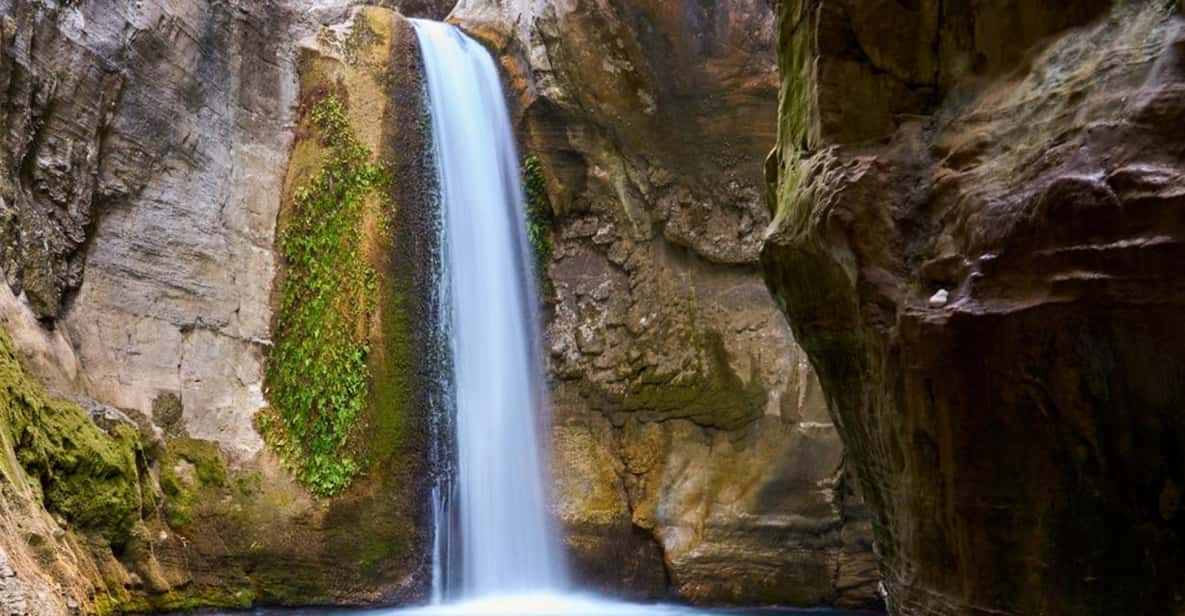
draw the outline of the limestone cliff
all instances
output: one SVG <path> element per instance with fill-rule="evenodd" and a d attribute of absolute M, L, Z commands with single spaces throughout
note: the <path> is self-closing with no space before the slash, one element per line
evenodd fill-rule
<path fill-rule="evenodd" d="M 774 140 L 776 117 L 775 14 L 764 0 L 635 3 L 610 1 L 548 2 L 461 0 L 451 17 L 498 52 L 517 106 L 525 154 L 538 159 L 549 232 L 541 267 L 550 292 L 547 335 L 555 421 L 554 446 L 557 509 L 581 575 L 607 588 L 650 596 L 672 594 L 697 602 L 874 605 L 877 601 L 867 519 L 843 471 L 843 450 L 823 404 L 816 379 L 762 284 L 756 262 L 762 230 L 768 222 L 759 164 Z"/>
<path fill-rule="evenodd" d="M 417 285 L 392 260 L 412 257 L 406 237 L 417 235 L 388 199 L 366 198 L 357 267 L 377 273 L 372 309 L 354 326 L 367 341 L 365 388 L 357 419 L 340 444 L 359 476 L 332 498 L 313 498 L 318 489 L 281 436 L 266 449 L 255 424 L 264 400 L 265 360 L 274 349 L 275 311 L 294 267 L 281 236 L 301 211 L 297 193 L 311 190 L 317 171 L 335 160 L 330 127 L 315 116 L 320 101 L 334 97 L 354 163 L 391 169 L 381 192 L 414 200 L 412 171 L 386 164 L 390 150 L 407 151 L 421 132 L 414 103 L 392 111 L 391 102 L 420 94 L 414 40 L 406 20 L 387 10 L 352 11 L 345 2 L 13 2 L 1 2 L 0 106 L 4 140 L 0 147 L 0 264 L 8 283 L 0 286 L 0 321 L 15 341 L 22 363 L 53 392 L 21 396 L 16 416 L 0 415 L 5 460 L 0 505 L 0 603 L 6 614 L 51 614 L 266 604 L 353 603 L 408 600 L 425 593 L 427 578 L 422 503 L 424 446 L 407 347 L 412 344 Z M 84 471 L 120 479 L 115 517 L 89 514 L 59 483 Z M 33 387 L 5 354 L 1 387 L 11 396 Z M 63 421 L 78 435 L 60 436 Z M 84 408 L 105 431 L 89 426 Z"/>
<path fill-rule="evenodd" d="M 873 518 L 890 609 L 897 614 L 1056 614 L 1179 613 L 1182 608 L 1185 519 L 1179 511 L 1185 445 L 1182 292 L 1177 269 L 1185 260 L 1185 177 L 1185 40 L 1178 2 L 1079 0 L 1059 3 L 940 1 L 919 3 L 783 0 L 780 6 L 781 103 L 779 145 L 767 164 L 775 216 L 761 256 L 766 279 L 816 368 Z"/>

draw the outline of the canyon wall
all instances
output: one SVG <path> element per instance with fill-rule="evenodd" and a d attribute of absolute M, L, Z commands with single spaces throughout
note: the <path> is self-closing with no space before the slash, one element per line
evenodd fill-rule
<path fill-rule="evenodd" d="M 297 194 L 328 158 L 326 136 L 311 112 L 330 90 L 342 99 L 347 128 L 378 165 L 422 136 L 414 103 L 392 111 L 392 102 L 419 95 L 417 53 L 409 24 L 390 10 L 365 10 L 355 29 L 347 2 L 1 2 L 0 263 L 8 283 L 0 286 L 0 320 L 15 344 L 5 345 L 0 438 L 4 490 L 0 502 L 0 603 L 6 613 L 37 615 L 268 604 L 355 603 L 423 598 L 427 583 L 423 417 L 408 392 L 417 376 L 404 364 L 411 333 L 402 328 L 415 306 L 381 303 L 362 329 L 374 341 L 368 367 L 375 383 L 348 446 L 366 475 L 332 498 L 315 498 L 281 438 L 266 448 L 255 421 L 266 406 L 264 365 L 272 347 L 273 321 L 287 259 L 280 254 L 276 220 L 291 219 Z M 407 220 L 391 215 L 391 232 L 365 251 L 368 266 L 383 274 L 379 292 L 392 298 L 391 284 L 413 289 L 385 256 L 409 254 Z M 392 167 L 391 190 L 413 201 L 419 174 Z M 105 499 L 90 509 L 78 493 L 93 489 Z"/>
<path fill-rule="evenodd" d="M 461 0 L 450 18 L 489 45 L 500 57 L 516 107 L 525 156 L 537 159 L 549 231 L 540 264 L 547 297 L 548 368 L 553 382 L 555 497 L 578 575 L 604 588 L 650 597 L 672 595 L 697 602 L 877 605 L 876 578 L 866 511 L 844 471 L 844 453 L 823 402 L 817 380 L 762 283 L 757 263 L 762 232 L 770 219 L 764 204 L 761 162 L 776 136 L 776 15 L 764 0 L 635 3 L 608 1 L 553 2 Z"/>
<path fill-rule="evenodd" d="M 1185 263 L 1185 39 L 1179 3 L 1085 0 L 1057 3 L 939 1 L 918 3 L 784 0 L 780 5 L 781 110 L 778 146 L 767 163 L 774 218 L 760 258 L 767 281 L 817 371 L 873 520 L 889 606 L 895 615 L 1179 613 L 1182 609 L 1185 530 L 1180 510 L 1185 444 L 1185 373 L 1180 264 Z"/>

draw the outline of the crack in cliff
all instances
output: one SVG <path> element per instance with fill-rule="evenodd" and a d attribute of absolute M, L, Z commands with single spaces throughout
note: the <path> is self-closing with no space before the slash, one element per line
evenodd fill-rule
<path fill-rule="evenodd" d="M 120 198 L 128 199 L 137 197 L 144 188 L 144 184 L 133 187 L 130 193 L 121 190 L 118 194 L 103 194 L 101 183 L 103 166 L 110 152 L 110 142 L 113 131 L 112 119 L 122 103 L 126 82 L 123 75 L 113 70 L 115 94 L 109 101 L 105 91 L 101 105 L 104 109 L 104 114 L 99 120 L 94 139 L 97 144 L 94 185 L 92 187 L 92 201 L 84 226 L 82 242 L 72 252 L 70 258 L 78 260 L 78 283 L 67 287 L 62 293 L 60 315 L 66 315 L 71 311 L 79 294 L 85 274 L 86 263 L 95 241 L 103 213 L 116 204 Z"/>

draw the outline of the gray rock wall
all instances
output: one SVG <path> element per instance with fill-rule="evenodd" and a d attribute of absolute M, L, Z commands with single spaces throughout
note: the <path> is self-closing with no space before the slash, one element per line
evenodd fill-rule
<path fill-rule="evenodd" d="M 406 499 L 374 485 L 335 502 L 314 501 L 294 482 L 255 432 L 254 415 L 263 405 L 262 366 L 269 344 L 275 229 L 296 115 L 298 64 L 302 48 L 317 48 L 320 26 L 350 21 L 348 2 L 50 1 L 2 0 L 0 9 L 0 249 L 0 322 L 12 334 L 27 366 L 62 397 L 92 399 L 149 418 L 163 401 L 180 401 L 181 426 L 168 425 L 167 443 L 158 428 L 146 428 L 145 490 L 151 504 L 137 530 L 138 549 L 117 555 L 99 539 L 77 536 L 64 520 L 46 512 L 39 494 L 5 492 L 0 499 L 0 557 L 15 574 L 0 573 L 0 606 L 6 614 L 56 614 L 97 601 L 151 600 L 153 607 L 238 606 L 252 602 L 373 601 L 422 588 L 415 511 Z M 180 502 L 155 484 L 161 473 L 203 464 L 222 469 L 222 456 L 231 463 L 224 479 L 207 486 L 188 471 L 182 487 L 196 512 L 169 529 L 162 516 Z M 34 546 L 26 540 L 34 530 L 44 543 Z"/>
<path fill-rule="evenodd" d="M 181 398 L 192 434 L 216 441 L 247 457 L 261 446 L 251 427 L 251 414 L 262 405 L 260 367 L 268 335 L 275 217 L 291 133 L 294 91 L 293 45 L 299 30 L 311 26 L 289 3 L 114 2 L 47 3 L 16 1 L 0 3 L 5 35 L 0 106 L 5 109 L 0 194 L 3 198 L 2 266 L 10 284 L 48 328 L 61 329 L 78 365 L 71 382 L 57 384 L 113 405 L 150 411 L 154 399 L 167 392 Z"/>

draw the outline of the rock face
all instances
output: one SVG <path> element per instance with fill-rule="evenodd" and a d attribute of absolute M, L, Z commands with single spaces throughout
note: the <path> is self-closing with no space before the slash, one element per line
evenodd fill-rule
<path fill-rule="evenodd" d="M 278 190 L 291 133 L 284 129 L 293 99 L 293 65 L 278 59 L 292 52 L 286 33 L 298 28 L 292 7 L 273 3 L 202 5 L 178 2 L 29 2 L 14 0 L 0 3 L 3 144 L 0 148 L 0 264 L 9 283 L 0 295 L 6 323 L 29 365 L 56 390 L 150 413 L 156 400 L 179 400 L 183 432 L 222 443 L 235 457 L 246 458 L 261 449 L 250 418 L 261 405 L 260 366 L 268 333 L 273 238 Z M 122 594 L 123 587 L 107 588 L 93 565 L 67 577 L 60 562 L 48 568 L 71 603 L 89 607 L 101 596 Z M 18 565 L 16 579 L 36 580 L 35 572 Z M 9 553 L 14 563 L 38 563 Z M 98 586 L 76 585 L 88 576 Z M 16 513 L 5 524 L 22 520 Z"/>
<path fill-rule="evenodd" d="M 396 378 L 384 378 L 358 436 L 373 467 L 350 491 L 332 500 L 313 500 L 263 445 L 253 422 L 264 405 L 262 365 L 270 347 L 277 218 L 304 170 L 289 164 L 290 149 L 316 138 L 303 125 L 302 95 L 321 80 L 351 87 L 350 122 L 367 127 L 366 146 L 382 158 L 394 146 L 396 130 L 374 118 L 401 119 L 385 109 L 401 87 L 419 94 L 405 61 L 415 55 L 408 23 L 388 10 L 367 10 L 355 37 L 348 2 L 35 2 L 1 1 L 0 114 L 0 265 L 9 284 L 0 285 L 0 318 L 29 369 L 58 395 L 82 400 L 139 430 L 134 480 L 143 491 L 131 539 L 112 540 L 104 524 L 82 527 L 35 479 L 7 473 L 0 501 L 0 602 L 5 614 L 57 614 L 69 611 L 144 610 L 265 604 L 352 603 L 405 600 L 425 593 L 427 572 L 420 515 L 423 449 L 414 415 L 394 417 L 385 410 L 401 391 Z M 0 454 L 28 450 L 8 418 L 0 416 Z M 389 347 L 373 352 L 375 378 L 401 366 Z M 383 307 L 373 327 L 397 333 L 401 322 Z M 446 3 L 420 3 L 438 15 Z M 409 180 L 401 175 L 391 190 L 403 190 Z M 411 134 L 414 122 L 397 128 Z"/>
<path fill-rule="evenodd" d="M 444 20 L 456 4 L 456 0 L 377 0 L 373 2 L 356 2 L 352 4 L 361 4 L 385 7 L 400 12 L 403 16 L 440 20 Z"/>
<path fill-rule="evenodd" d="M 245 457 L 257 452 L 262 444 L 250 428 L 249 414 L 261 406 L 259 367 L 268 333 L 276 200 L 291 134 L 284 128 L 293 96 L 291 64 L 281 60 L 292 48 L 271 46 L 295 29 L 290 8 L 259 4 L 245 9 L 228 3 L 206 9 L 190 3 L 46 4 L 16 0 L 0 5 L 4 20 L 5 145 L 3 266 L 15 294 L 23 294 L 34 315 L 65 330 L 80 370 L 74 383 L 58 383 L 119 406 L 148 409 L 156 397 L 168 393 L 205 412 L 183 416 L 194 435 L 221 442 Z"/>
<path fill-rule="evenodd" d="M 1180 506 L 1185 436 L 1183 289 L 1177 271 L 1185 259 L 1185 54 L 1184 24 L 1176 2 L 967 2 L 883 3 L 785 0 L 780 4 L 782 83 L 779 144 L 768 164 L 776 214 L 761 257 L 766 278 L 817 371 L 875 523 L 877 545 L 891 610 L 898 614 L 1178 613 L 1182 609 L 1185 536 Z"/>
<path fill-rule="evenodd" d="M 554 414 L 555 500 L 580 577 L 614 591 L 649 596 L 676 595 L 693 601 L 876 605 L 875 575 L 864 509 L 843 472 L 843 452 L 812 372 L 762 284 L 756 263 L 765 213 L 760 161 L 773 142 L 776 114 L 775 15 L 764 0 L 632 3 L 586 1 L 558 3 L 461 0 L 451 17 L 498 52 L 518 108 L 525 155 L 539 158 L 552 216 L 554 254 L 544 262 L 544 286 L 550 289 L 547 333 Z"/>

